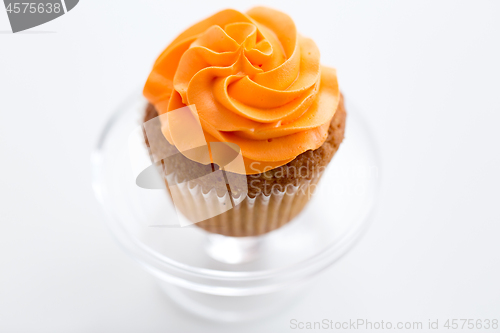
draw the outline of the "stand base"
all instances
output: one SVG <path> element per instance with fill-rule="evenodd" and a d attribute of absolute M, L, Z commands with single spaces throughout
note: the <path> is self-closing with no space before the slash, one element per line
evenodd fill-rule
<path fill-rule="evenodd" d="M 263 319 L 274 315 L 278 312 L 293 308 L 311 287 L 310 283 L 298 286 L 274 293 L 261 295 L 236 297 L 232 296 L 220 296 L 201 293 L 196 292 L 161 281 L 158 281 L 161 289 L 167 294 L 167 296 L 184 310 L 194 315 L 213 321 L 224 323 L 235 323 L 255 321 Z"/>

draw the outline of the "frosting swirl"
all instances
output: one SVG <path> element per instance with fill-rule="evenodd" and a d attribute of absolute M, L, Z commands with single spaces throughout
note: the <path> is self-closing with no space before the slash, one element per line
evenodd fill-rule
<path fill-rule="evenodd" d="M 247 174 L 259 173 L 286 164 L 304 151 L 318 149 L 326 139 L 330 122 L 338 106 L 340 95 L 335 69 L 320 65 L 320 52 L 312 40 L 299 35 L 291 18 L 285 14 L 269 8 L 258 7 L 244 13 L 229 9 L 222 11 L 194 25 L 182 33 L 164 50 L 155 63 L 144 88 L 144 95 L 155 107 L 160 115 L 194 103 L 207 142 L 230 142 L 239 146 L 244 160 Z"/>

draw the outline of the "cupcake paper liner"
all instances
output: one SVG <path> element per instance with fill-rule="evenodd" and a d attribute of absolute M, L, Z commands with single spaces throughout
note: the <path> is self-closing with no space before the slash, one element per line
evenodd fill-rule
<path fill-rule="evenodd" d="M 223 194 L 214 187 L 205 193 L 201 186 L 191 181 L 183 182 L 177 182 L 175 175 L 171 174 L 165 177 L 165 181 L 172 199 L 177 210 L 187 218 L 187 220 L 206 231 L 227 236 L 241 237 L 262 235 L 277 229 L 289 222 L 300 213 L 312 196 L 315 190 L 321 174 L 314 175 L 311 179 L 301 179 L 297 185 L 290 184 L 281 188 L 274 188 L 270 195 L 260 193 L 251 198 L 248 194 L 236 196 L 227 191 Z"/>

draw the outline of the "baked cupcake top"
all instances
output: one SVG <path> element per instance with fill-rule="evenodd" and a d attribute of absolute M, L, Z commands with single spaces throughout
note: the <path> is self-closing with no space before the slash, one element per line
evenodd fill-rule
<path fill-rule="evenodd" d="M 282 12 L 262 7 L 256 7 L 245 13 L 230 9 L 222 11 L 196 24 L 182 33 L 164 50 L 155 63 L 144 88 L 144 96 L 153 104 L 160 115 L 188 106 L 194 105 L 206 142 L 229 142 L 237 145 L 241 150 L 247 174 L 261 173 L 287 163 L 303 152 L 319 148 L 327 137 L 331 120 L 338 106 L 340 96 L 335 69 L 320 65 L 320 53 L 315 43 L 310 39 L 299 35 L 291 18 Z M 167 125 L 164 131 L 165 137 L 173 144 Z"/>

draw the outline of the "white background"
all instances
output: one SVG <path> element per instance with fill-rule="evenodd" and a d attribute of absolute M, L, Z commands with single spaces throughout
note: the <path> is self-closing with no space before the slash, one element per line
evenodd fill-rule
<path fill-rule="evenodd" d="M 322 52 L 322 63 L 337 67 L 342 90 L 359 106 L 373 130 L 382 159 L 383 183 L 377 214 L 364 238 L 348 255 L 317 279 L 315 287 L 298 304 L 261 323 L 222 327 L 184 314 L 163 295 L 150 276 L 122 253 L 107 232 L 104 214 L 93 196 L 90 181 L 90 154 L 101 128 L 117 104 L 130 93 L 140 89 L 157 55 L 181 30 L 224 7 L 247 10 L 255 3 L 228 1 L 168 1 L 82 0 L 71 12 L 54 21 L 19 34 L 11 34 L 6 12 L 0 10 L 0 332 L 291 332 L 289 320 L 316 321 L 326 318 L 338 321 L 360 318 L 381 321 L 445 320 L 449 318 L 500 319 L 500 155 L 500 1 L 271 1 L 268 5 L 287 12 L 295 21 L 300 32 L 314 39 Z"/>

